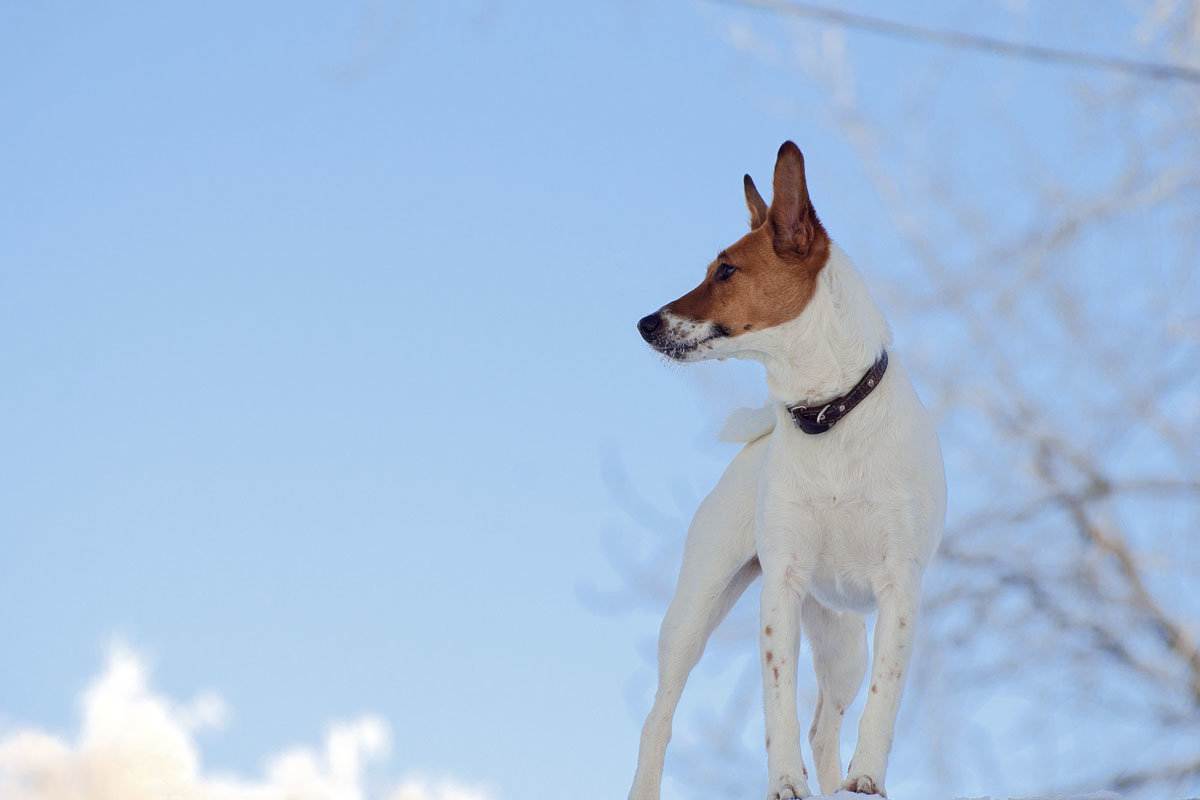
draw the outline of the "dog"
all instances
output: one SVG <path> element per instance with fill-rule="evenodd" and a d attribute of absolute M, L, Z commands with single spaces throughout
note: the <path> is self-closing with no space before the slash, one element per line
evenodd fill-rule
<path fill-rule="evenodd" d="M 688 530 L 679 580 L 659 633 L 657 692 L 643 728 L 630 800 L 657 800 L 673 716 L 687 678 L 715 628 L 749 584 L 762 575 L 759 642 L 763 683 L 769 800 L 809 797 L 808 772 L 802 756 L 796 685 L 800 634 L 809 637 L 819 692 L 809 738 L 820 791 L 885 795 L 884 781 L 902 689 L 913 647 L 922 575 L 940 540 L 945 515 L 946 485 L 940 447 L 933 424 L 891 345 L 891 331 L 855 266 L 827 234 L 810 201 L 802 152 L 789 140 L 778 152 L 769 207 L 747 174 L 743 180 L 751 231 L 718 253 L 698 287 L 637 322 L 639 333 L 656 351 L 678 362 L 731 358 L 753 359 L 765 366 L 769 397 L 763 409 L 737 411 L 722 436 L 745 444 L 701 504 Z M 868 665 L 864 614 L 878 610 L 867 699 L 847 775 L 842 772 L 838 741 L 844 712 L 858 694 Z"/>

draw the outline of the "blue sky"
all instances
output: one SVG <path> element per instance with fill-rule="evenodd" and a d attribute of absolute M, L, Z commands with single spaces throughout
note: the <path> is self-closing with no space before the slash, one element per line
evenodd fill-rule
<path fill-rule="evenodd" d="M 747 15 L 711 4 L 619 2 L 591 3 L 8 3 L 0 12 L 0 100 L 5 108 L 0 159 L 0 487 L 0 726 L 30 723 L 65 732 L 75 724 L 74 697 L 99 670 L 114 635 L 151 656 L 156 684 L 174 697 L 213 687 L 236 712 L 224 730 L 201 738 L 206 764 L 246 772 L 283 744 L 317 739 L 330 720 L 367 711 L 387 719 L 394 733 L 392 767 L 486 783 L 498 798 L 624 796 L 650 675 L 643 654 L 656 614 L 602 615 L 580 598 L 620 582 L 604 551 L 606 531 L 621 523 L 603 472 L 616 463 L 651 497 L 685 511 L 714 480 L 731 450 L 709 441 L 724 412 L 762 396 L 757 369 L 736 365 L 667 369 L 637 339 L 635 320 L 695 284 L 705 262 L 744 231 L 740 176 L 749 170 L 765 188 L 779 143 L 792 137 L 807 153 L 810 185 L 827 226 L 852 254 L 886 248 L 888 219 L 814 86 L 738 49 L 730 27 Z M 868 75 L 904 46 L 856 36 Z M 897 75 L 885 75 L 866 89 L 886 103 Z M 986 112 L 961 86 L 964 113 Z"/>

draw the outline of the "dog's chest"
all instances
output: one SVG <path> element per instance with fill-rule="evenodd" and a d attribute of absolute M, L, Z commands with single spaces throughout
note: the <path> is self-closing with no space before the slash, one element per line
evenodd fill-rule
<path fill-rule="evenodd" d="M 878 583 L 896 527 L 889 517 L 895 504 L 887 501 L 892 490 L 879 464 L 863 454 L 828 448 L 785 447 L 768 452 L 760 482 L 756 519 L 758 551 L 765 568 L 775 564 L 786 567 L 823 605 L 838 610 L 852 610 L 864 613 L 873 609 L 875 603 L 874 586 Z M 787 430 L 780 433 L 795 436 L 799 432 Z"/>

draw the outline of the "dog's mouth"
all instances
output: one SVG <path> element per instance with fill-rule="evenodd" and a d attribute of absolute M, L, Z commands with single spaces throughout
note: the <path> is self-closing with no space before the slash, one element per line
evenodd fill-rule
<path fill-rule="evenodd" d="M 707 343 L 711 339 L 706 339 L 701 341 L 681 343 L 675 342 L 665 343 L 661 343 L 650 342 L 651 346 L 658 352 L 672 360 L 683 362 L 694 360 L 690 357 L 700 349 L 701 345 Z"/>
<path fill-rule="evenodd" d="M 724 326 L 711 322 L 700 325 L 689 322 L 687 335 L 680 337 L 675 325 L 666 325 L 654 335 L 644 336 L 648 344 L 658 352 L 672 360 L 682 362 L 698 360 L 697 356 L 712 349 L 712 342 L 731 336 L 730 331 Z"/>

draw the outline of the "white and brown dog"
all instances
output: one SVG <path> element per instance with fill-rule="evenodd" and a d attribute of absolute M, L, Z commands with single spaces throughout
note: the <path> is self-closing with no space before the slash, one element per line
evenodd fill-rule
<path fill-rule="evenodd" d="M 945 513 L 945 473 L 934 427 L 896 354 L 889 354 L 890 330 L 854 265 L 826 233 L 810 203 L 801 151 L 790 141 L 778 153 L 770 208 L 745 176 L 751 231 L 718 254 L 698 287 L 637 323 L 642 336 L 658 351 L 681 362 L 730 357 L 754 359 L 765 365 L 770 398 L 765 408 L 737 413 L 726 426 L 726 438 L 747 442 L 698 509 L 688 532 L 679 581 L 660 631 L 658 689 L 643 730 L 631 800 L 657 800 L 673 715 L 687 678 L 714 629 L 750 583 L 762 574 L 759 638 L 764 691 L 769 800 L 810 796 L 795 695 L 800 632 L 810 639 L 819 693 L 809 737 L 820 790 L 882 794 L 902 688 L 913 646 L 922 574 L 940 539 Z M 864 615 L 878 608 L 869 691 L 847 777 L 841 771 L 839 735 L 843 715 L 857 694 L 868 665 Z"/>

